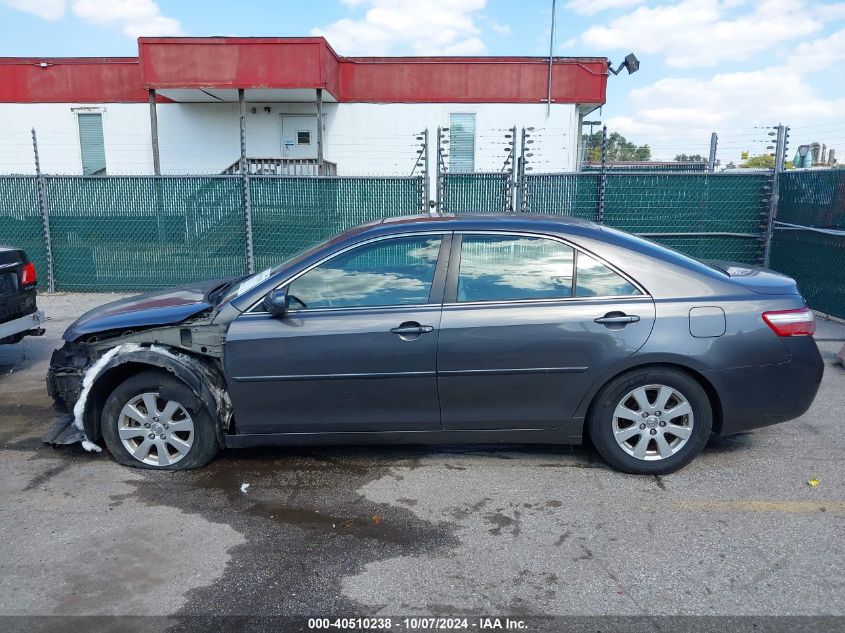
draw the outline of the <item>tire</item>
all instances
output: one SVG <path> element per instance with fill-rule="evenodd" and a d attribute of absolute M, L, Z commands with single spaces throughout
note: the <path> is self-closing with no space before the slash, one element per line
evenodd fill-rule
<path fill-rule="evenodd" d="M 686 373 L 669 367 L 650 367 L 622 374 L 603 387 L 595 399 L 587 420 L 587 431 L 597 451 L 611 466 L 621 471 L 634 474 L 655 475 L 671 473 L 690 463 L 704 448 L 712 427 L 712 408 L 706 392 L 698 382 Z"/>
<path fill-rule="evenodd" d="M 130 377 L 114 389 L 105 402 L 101 416 L 101 429 L 106 444 L 115 460 L 122 465 L 159 470 L 183 470 L 205 466 L 219 452 L 214 423 L 205 408 L 186 385 L 171 375 L 160 371 L 144 371 Z M 161 392 L 167 393 L 167 401 L 158 396 Z"/>

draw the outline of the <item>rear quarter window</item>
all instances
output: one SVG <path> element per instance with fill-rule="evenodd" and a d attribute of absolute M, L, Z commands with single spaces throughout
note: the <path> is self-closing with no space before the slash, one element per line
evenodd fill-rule
<path fill-rule="evenodd" d="M 608 296 L 625 296 L 640 295 L 641 293 L 636 287 L 620 275 L 591 256 L 579 251 L 577 256 L 575 293 L 575 297 Z"/>

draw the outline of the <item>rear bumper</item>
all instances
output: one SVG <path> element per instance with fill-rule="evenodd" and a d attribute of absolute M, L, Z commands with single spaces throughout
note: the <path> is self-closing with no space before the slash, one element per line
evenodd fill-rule
<path fill-rule="evenodd" d="M 45 320 L 43 311 L 36 311 L 31 313 L 0 324 L 0 343 L 7 339 L 20 335 L 41 335 L 45 331 L 39 327 Z"/>
<path fill-rule="evenodd" d="M 809 336 L 782 338 L 792 358 L 784 363 L 709 371 L 704 373 L 718 392 L 722 407 L 722 421 L 718 433 L 723 436 L 787 421 L 801 416 L 809 409 L 817 393 L 824 371 L 824 363 L 814 340 Z"/>

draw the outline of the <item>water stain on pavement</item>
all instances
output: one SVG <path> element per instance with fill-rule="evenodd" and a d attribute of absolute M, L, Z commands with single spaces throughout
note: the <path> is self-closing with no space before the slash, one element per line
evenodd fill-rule
<path fill-rule="evenodd" d="M 365 614 L 371 610 L 341 595 L 341 583 L 345 577 L 358 574 L 369 563 L 388 558 L 416 555 L 456 545 L 453 524 L 428 522 L 414 515 L 407 507 L 382 505 L 364 498 L 357 491 L 367 483 L 385 476 L 391 467 L 414 468 L 424 452 L 413 448 L 361 448 L 257 449 L 230 451 L 202 469 L 178 473 L 148 472 L 144 481 L 136 482 L 138 499 L 145 503 L 171 505 L 214 522 L 226 523 L 243 535 L 247 542 L 230 550 L 231 560 L 222 577 L 212 584 L 192 590 L 179 614 L 254 615 L 312 615 L 316 613 Z M 250 483 L 246 493 L 240 491 L 242 483 Z"/>

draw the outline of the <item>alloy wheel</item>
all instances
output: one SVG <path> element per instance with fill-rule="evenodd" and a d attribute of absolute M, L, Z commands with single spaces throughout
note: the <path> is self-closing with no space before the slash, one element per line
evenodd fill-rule
<path fill-rule="evenodd" d="M 161 399 L 157 392 L 145 392 L 132 397 L 121 409 L 118 422 L 118 435 L 124 447 L 135 459 L 149 465 L 158 466 L 167 466 L 177 463 L 187 455 L 193 445 L 195 434 L 193 421 L 187 410 L 179 402 Z"/>
<path fill-rule="evenodd" d="M 614 410 L 612 425 L 613 435 L 619 446 L 628 454 L 638 459 L 649 461 L 663 460 L 679 452 L 691 436 L 694 423 L 694 415 L 690 403 L 682 393 L 673 387 L 657 384 L 651 384 L 635 388 L 623 397 Z"/>

